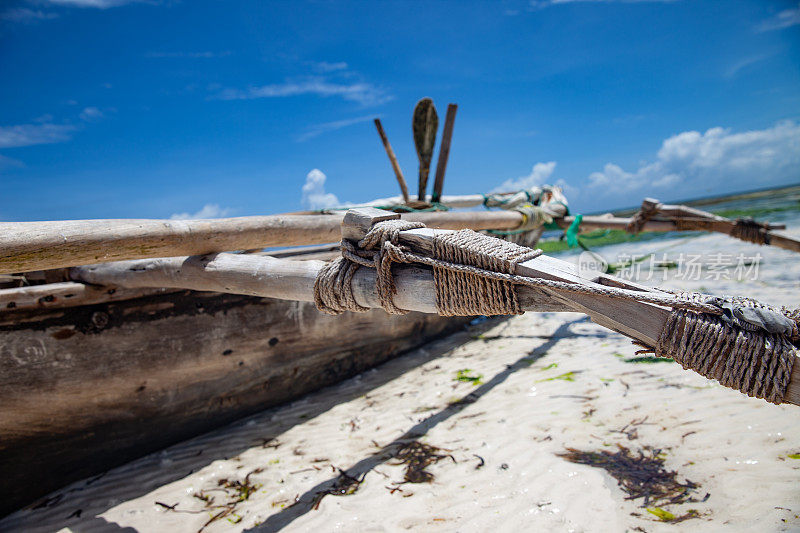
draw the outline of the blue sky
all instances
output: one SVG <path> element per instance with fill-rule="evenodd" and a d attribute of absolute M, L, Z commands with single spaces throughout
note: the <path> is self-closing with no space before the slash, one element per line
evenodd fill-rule
<path fill-rule="evenodd" d="M 800 4 L 796 1 L 597 1 L 551 0 L 488 2 L 334 2 L 59 0 L 4 0 L 0 8 L 0 219 L 165 218 L 175 215 L 232 216 L 286 212 L 338 202 L 361 202 L 399 192 L 371 119 L 380 116 L 409 182 L 416 188 L 417 163 L 410 128 L 412 107 L 423 95 L 434 98 L 442 122 L 448 102 L 459 104 L 444 193 L 472 193 L 545 183 L 563 184 L 575 212 L 636 205 L 645 195 L 670 200 L 800 182 Z"/>

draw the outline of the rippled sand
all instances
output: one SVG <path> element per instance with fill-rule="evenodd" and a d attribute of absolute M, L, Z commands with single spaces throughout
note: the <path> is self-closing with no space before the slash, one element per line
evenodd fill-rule
<path fill-rule="evenodd" d="M 635 349 L 626 338 L 595 325 L 580 315 L 547 313 L 484 322 L 343 383 L 79 483 L 51 495 L 35 509 L 22 510 L 0 522 L 0 530 L 47 531 L 211 531 L 395 531 L 404 529 L 454 531 L 512 530 L 569 531 L 671 531 L 684 528 L 706 531 L 773 531 L 800 530 L 800 460 L 788 456 L 800 453 L 800 407 L 770 405 L 721 387 L 672 363 L 631 363 Z M 644 283 L 752 296 L 769 303 L 796 306 L 800 287 L 800 261 L 790 252 L 741 244 L 721 236 L 612 246 L 601 253 L 608 257 L 663 249 L 669 253 L 761 253 L 762 259 L 758 281 L 652 279 Z M 662 450 L 666 468 L 697 484 L 692 502 L 659 506 L 679 517 L 694 509 L 700 516 L 676 525 L 662 522 L 645 508 L 643 499 L 629 500 L 610 475 L 598 468 L 571 463 L 558 456 L 568 447 L 587 451 L 616 450 L 619 444 L 636 452 L 650 447 Z M 440 460 L 426 469 L 434 478 L 429 483 L 404 483 L 405 467 L 392 458 L 398 442 L 416 441 L 439 448 Z M 321 496 L 337 479 L 347 494 Z M 363 481 L 346 488 L 338 468 Z M 209 510 L 201 497 L 226 505 Z M 226 511 L 226 515 L 208 524 L 213 515 Z"/>

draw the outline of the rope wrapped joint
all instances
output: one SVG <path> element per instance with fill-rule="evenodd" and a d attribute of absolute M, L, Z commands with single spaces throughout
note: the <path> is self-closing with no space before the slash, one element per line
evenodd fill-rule
<path fill-rule="evenodd" d="M 739 218 L 735 221 L 730 233 L 732 237 L 748 242 L 761 245 L 770 244 L 770 236 L 768 232 L 769 224 L 755 221 L 753 218 Z"/>
<path fill-rule="evenodd" d="M 791 379 L 792 368 L 796 357 L 795 348 L 786 336 L 744 329 L 715 316 L 700 314 L 687 310 L 675 309 L 670 315 L 663 328 L 654 350 L 655 356 L 672 358 L 686 369 L 691 369 L 708 378 L 717 380 L 721 385 L 738 390 L 749 396 L 763 399 L 774 404 L 781 404 Z"/>
<path fill-rule="evenodd" d="M 326 264 L 317 275 L 314 287 L 314 298 L 317 308 L 324 313 L 337 315 L 346 311 L 359 312 L 368 312 L 369 308 L 364 307 L 356 302 L 352 289 L 352 279 L 360 266 L 375 268 L 378 274 L 376 287 L 381 305 L 389 314 L 404 314 L 408 312 L 397 307 L 392 298 L 396 291 L 391 270 L 392 262 L 400 262 L 398 242 L 400 231 L 425 227 L 423 223 L 400 220 L 387 220 L 374 225 L 366 235 L 358 243 L 345 239 L 341 240 L 341 250 L 342 256 Z"/>
<path fill-rule="evenodd" d="M 376 269 L 376 289 L 381 307 L 391 314 L 404 314 L 409 311 L 396 307 L 393 298 L 397 291 L 392 270 L 393 263 L 416 263 L 432 267 L 438 312 L 441 316 L 503 315 L 522 314 L 513 281 L 504 277 L 513 278 L 516 264 L 540 255 L 541 251 L 519 246 L 506 241 L 467 230 L 443 234 L 433 239 L 433 257 L 424 257 L 399 244 L 400 231 L 421 228 L 424 224 L 398 220 L 377 222 L 358 243 L 343 239 L 341 243 L 342 256 L 324 266 L 315 280 L 315 303 L 320 311 L 330 314 L 340 314 L 346 311 L 363 312 L 369 310 L 356 302 L 352 292 L 352 279 L 357 269 L 362 266 Z"/>
<path fill-rule="evenodd" d="M 737 218 L 728 232 L 730 236 L 746 242 L 762 245 L 770 244 L 769 223 L 762 223 L 749 218 Z M 714 221 L 727 219 L 716 218 L 709 213 L 696 215 L 686 214 L 673 214 L 664 218 L 675 224 L 677 231 L 714 231 Z M 626 227 L 627 232 L 634 235 L 640 233 L 644 228 L 647 222 L 662 215 L 663 204 L 655 200 L 645 199 L 640 208 L 633 216 Z"/>
<path fill-rule="evenodd" d="M 422 223 L 388 219 L 375 224 L 359 242 L 342 240 L 342 256 L 322 268 L 315 281 L 315 302 L 321 311 L 337 315 L 345 311 L 364 312 L 368 310 L 357 303 L 352 292 L 352 278 L 359 267 L 376 269 L 376 290 L 380 304 L 389 314 L 404 314 L 408 312 L 395 306 L 393 298 L 397 291 L 392 271 L 393 263 L 413 263 L 432 267 L 439 315 L 447 316 L 522 314 L 516 292 L 516 284 L 648 303 L 672 308 L 655 345 L 647 349 L 660 357 L 668 357 L 706 377 L 718 380 L 722 385 L 777 404 L 782 402 L 789 384 L 796 353 L 794 342 L 800 341 L 800 310 L 775 309 L 752 300 L 740 298 L 717 298 L 695 293 L 650 292 L 516 275 L 516 265 L 539 256 L 542 252 L 468 230 L 438 234 L 433 237 L 432 256 L 422 255 L 400 243 L 400 231 L 425 227 Z"/>
<path fill-rule="evenodd" d="M 626 227 L 627 232 L 634 235 L 640 233 L 648 221 L 657 216 L 663 205 L 661 202 L 644 200 L 640 209 L 640 210 L 635 213 Z"/>

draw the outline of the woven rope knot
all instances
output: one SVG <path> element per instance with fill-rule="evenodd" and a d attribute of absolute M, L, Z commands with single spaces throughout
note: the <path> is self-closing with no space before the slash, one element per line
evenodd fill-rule
<path fill-rule="evenodd" d="M 433 267 L 437 306 L 440 316 L 454 316 L 519 314 L 523 312 L 518 301 L 513 281 L 502 276 L 513 277 L 516 264 L 540 255 L 541 250 L 535 250 L 468 230 L 434 236 L 432 258 L 422 257 L 399 245 L 400 232 L 425 226 L 423 224 L 399 220 L 390 220 L 376 223 L 359 243 L 343 240 L 341 244 L 342 257 L 324 266 L 315 280 L 315 303 L 321 311 L 331 314 L 339 314 L 345 311 L 362 312 L 368 310 L 356 302 L 352 294 L 352 279 L 359 265 L 376 269 L 376 292 L 381 306 L 390 314 L 404 314 L 408 312 L 396 306 L 393 300 L 396 290 L 392 268 L 393 263 L 422 263 Z"/>
<path fill-rule="evenodd" d="M 686 369 L 691 369 L 708 378 L 715 379 L 724 386 L 735 389 L 752 397 L 762 398 L 771 403 L 778 404 L 782 402 L 789 383 L 795 358 L 795 349 L 786 336 L 744 329 L 727 322 L 720 317 L 696 313 L 688 310 L 675 309 L 670 315 L 662 330 L 654 350 L 655 356 L 672 358 Z"/>
<path fill-rule="evenodd" d="M 627 233 L 636 234 L 640 233 L 646 223 L 658 214 L 663 205 L 659 202 L 650 202 L 646 200 L 642 204 L 639 211 L 636 212 L 631 219 L 626 228 Z"/>
<path fill-rule="evenodd" d="M 514 208 L 514 210 L 522 214 L 523 218 L 522 224 L 513 230 L 517 232 L 527 232 L 535 230 L 546 224 L 552 222 L 552 216 L 545 212 L 545 210 L 538 206 L 532 205 L 522 205 Z"/>
<path fill-rule="evenodd" d="M 441 261 L 466 267 L 458 270 L 435 265 L 433 267 L 439 314 L 444 316 L 495 315 L 522 314 L 513 282 L 488 278 L 480 271 L 489 271 L 510 275 L 514 275 L 516 264 L 540 255 L 541 251 L 526 248 L 504 240 L 484 235 L 468 230 L 464 230 L 439 236 L 434 239 L 433 257 Z"/>
<path fill-rule="evenodd" d="M 315 301 L 320 310 L 334 315 L 348 310 L 362 312 L 368 310 L 356 302 L 352 292 L 352 280 L 355 272 L 361 265 L 376 269 L 376 290 L 380 304 L 389 314 L 407 313 L 392 302 L 396 291 L 392 269 L 393 263 L 414 263 L 432 267 L 439 315 L 448 316 L 518 314 L 522 312 L 516 293 L 516 284 L 648 303 L 672 308 L 654 346 L 647 349 L 660 357 L 671 357 L 686 368 L 718 381 L 723 385 L 776 404 L 782 402 L 789 384 L 796 353 L 793 342 L 800 341 L 800 310 L 776 309 L 745 298 L 718 298 L 697 293 L 650 292 L 516 275 L 517 264 L 538 257 L 542 252 L 468 230 L 436 234 L 432 239 L 432 255 L 422 255 L 400 244 L 400 232 L 423 225 L 394 220 L 377 223 L 359 243 L 343 240 L 341 257 L 325 266 L 319 273 L 315 283 Z"/>
<path fill-rule="evenodd" d="M 535 188 L 531 189 L 523 189 L 512 195 L 502 195 L 498 194 L 484 195 L 483 205 L 488 208 L 494 208 L 511 209 L 524 204 L 537 202 L 542 191 L 540 188 Z"/>
<path fill-rule="evenodd" d="M 751 218 L 738 218 L 735 223 L 730 233 L 731 236 L 747 242 L 762 245 L 769 244 L 768 224 L 758 222 Z"/>
<path fill-rule="evenodd" d="M 317 275 L 314 286 L 314 300 L 318 309 L 328 314 L 338 315 L 346 311 L 357 312 L 366 312 L 371 310 L 357 303 L 352 293 L 352 280 L 357 269 L 361 266 L 375 268 L 378 273 L 376 286 L 381 306 L 391 314 L 404 314 L 408 312 L 397 307 L 393 302 L 392 298 L 396 291 L 391 271 L 391 263 L 397 261 L 397 252 L 386 254 L 387 245 L 394 246 L 399 240 L 400 231 L 424 227 L 423 223 L 400 220 L 388 220 L 374 224 L 365 237 L 356 243 L 343 239 L 341 243 L 342 256 L 326 264 Z"/>

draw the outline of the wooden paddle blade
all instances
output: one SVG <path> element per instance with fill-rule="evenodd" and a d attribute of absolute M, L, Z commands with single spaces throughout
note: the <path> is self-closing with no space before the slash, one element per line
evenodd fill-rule
<path fill-rule="evenodd" d="M 432 99 L 428 98 L 423 98 L 417 103 L 413 114 L 412 127 L 415 146 L 420 163 L 419 172 L 419 183 L 418 198 L 421 202 L 426 200 L 426 191 L 429 172 L 434 149 L 436 133 L 438 126 L 438 116 L 434 105 Z"/>

